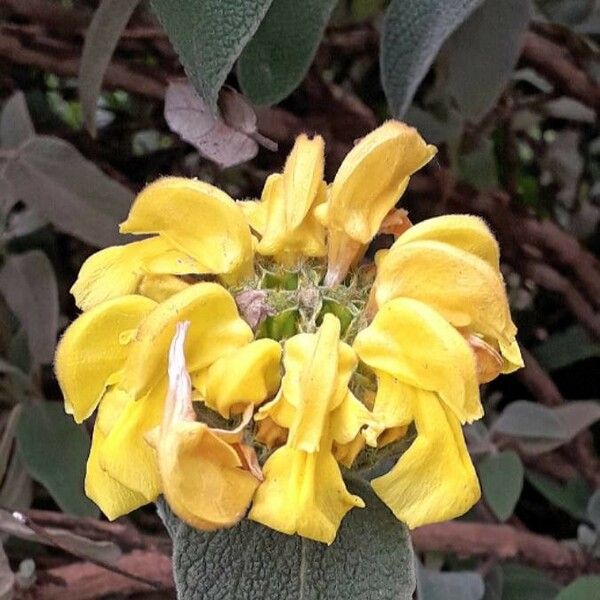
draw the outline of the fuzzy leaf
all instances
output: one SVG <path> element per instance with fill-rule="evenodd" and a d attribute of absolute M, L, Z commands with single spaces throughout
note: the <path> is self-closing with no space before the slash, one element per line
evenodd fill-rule
<path fill-rule="evenodd" d="M 383 27 L 380 59 L 383 86 L 393 115 L 399 118 L 404 115 L 419 85 L 435 58 L 441 46 L 448 37 L 469 15 L 483 0 L 448 0 L 444 2 L 437 0 L 392 0 L 386 14 Z"/>
<path fill-rule="evenodd" d="M 93 136 L 96 132 L 96 117 L 97 103 L 101 88 L 104 75 L 122 32 L 140 0 L 102 0 L 94 15 L 86 34 L 80 63 L 78 88 L 83 112 L 84 123 Z"/>
<path fill-rule="evenodd" d="M 255 103 L 261 105 L 275 104 L 289 95 L 299 84 L 308 70 L 332 11 L 338 0 L 306 0 L 302 2 L 295 0 L 274 0 L 257 32 L 241 54 L 238 65 L 238 74 L 241 87 L 245 94 Z"/>
<path fill-rule="evenodd" d="M 352 510 L 344 519 L 335 542 L 329 546 L 294 536 L 284 535 L 246 519 L 233 528 L 211 532 L 202 532 L 192 529 L 174 516 L 161 498 L 159 512 L 173 540 L 173 555 L 174 573 L 179 600 L 200 600 L 212 596 L 223 598 L 242 598 L 246 600 L 319 600 L 329 598 L 376 598 L 380 600 L 411 600 L 415 584 L 413 557 L 408 531 L 376 497 L 365 483 L 353 482 L 347 486 L 366 501 L 366 508 Z"/>
<path fill-rule="evenodd" d="M 212 113 L 216 115 L 218 93 L 234 63 L 247 43 L 255 33 L 271 4 L 272 0 L 152 0 L 152 5 L 168 35 L 193 86 L 206 103 Z"/>
<path fill-rule="evenodd" d="M 510 78 L 520 54 L 531 13 L 531 0 L 485 0 L 451 36 L 440 52 L 441 59 L 446 63 L 448 70 L 447 88 L 450 94 L 455 100 L 463 115 L 473 121 L 478 122 L 494 105 Z"/>
<path fill-rule="evenodd" d="M 512 451 L 507 451 L 494 454 L 490 454 L 477 465 L 484 497 L 489 507 L 500 521 L 504 522 L 511 516 L 520 496 L 523 487 L 524 471 L 523 465 L 518 455 Z"/>
<path fill-rule="evenodd" d="M 78 516 L 98 516 L 98 508 L 84 495 L 84 481 L 85 467 L 90 448 L 90 439 L 85 427 L 76 424 L 70 416 L 65 413 L 61 403 L 47 401 L 24 405 L 19 421 L 16 434 L 21 455 L 29 473 L 34 479 L 43 484 L 63 511 Z"/>
<path fill-rule="evenodd" d="M 125 219 L 134 195 L 129 190 L 103 173 L 95 164 L 83 157 L 75 147 L 60 138 L 46 136 L 34 136 L 19 147 L 17 156 L 6 163 L 5 176 L 12 188 L 16 197 L 34 209 L 58 229 L 99 247 L 122 243 L 124 238 L 118 234 L 118 223 Z"/>
<path fill-rule="evenodd" d="M 58 288 L 53 267 L 44 253 L 36 249 L 23 254 L 8 255 L 0 271 L 0 290 L 11 310 L 19 320 L 27 335 L 29 351 L 37 364 L 47 364 L 53 361 L 58 325 L 59 311 Z"/>

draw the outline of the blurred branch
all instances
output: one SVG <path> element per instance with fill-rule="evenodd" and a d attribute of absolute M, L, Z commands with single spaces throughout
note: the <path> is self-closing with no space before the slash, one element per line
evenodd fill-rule
<path fill-rule="evenodd" d="M 72 52 L 68 53 L 63 50 L 37 49 L 23 43 L 18 35 L 4 28 L 0 28 L 0 57 L 14 64 L 26 66 L 32 66 L 61 76 L 76 77 L 78 73 L 80 48 L 73 47 Z M 104 85 L 109 88 L 125 90 L 129 92 L 162 100 L 164 96 L 166 75 L 155 69 L 153 71 L 156 75 L 151 76 L 132 69 L 124 63 L 113 62 L 109 65 L 104 78 Z"/>
<path fill-rule="evenodd" d="M 568 50 L 563 46 L 533 32 L 527 32 L 523 53 L 523 58 L 547 78 L 554 82 L 564 94 L 570 96 L 595 109 L 600 108 L 600 87 L 591 80 L 584 71 L 575 64 Z"/>
<path fill-rule="evenodd" d="M 87 562 L 78 562 L 51 569 L 42 573 L 40 577 L 41 581 L 35 588 L 35 600 L 90 600 L 118 594 L 127 596 L 138 593 L 147 592 L 153 589 L 142 582 L 106 570 L 94 564 Z M 121 557 L 116 563 L 118 568 L 134 575 L 140 579 L 152 580 L 160 584 L 163 590 L 172 592 L 174 586 L 172 578 L 171 563 L 168 557 L 155 551 L 146 551 L 137 550 Z"/>
<path fill-rule="evenodd" d="M 519 559 L 533 566 L 568 573 L 570 577 L 597 569 L 599 565 L 580 549 L 558 542 L 552 538 L 523 531 L 508 525 L 499 525 L 456 522 L 449 522 L 429 525 L 415 529 L 411 533 L 413 542 L 418 552 L 434 551 L 453 552 L 460 556 L 478 556 L 493 557 L 500 560 Z"/>

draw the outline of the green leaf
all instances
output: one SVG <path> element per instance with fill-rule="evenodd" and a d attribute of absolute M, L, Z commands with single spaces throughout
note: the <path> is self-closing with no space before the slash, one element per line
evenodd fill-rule
<path fill-rule="evenodd" d="M 27 335 L 29 352 L 37 364 L 50 364 L 53 360 L 58 327 L 59 311 L 58 288 L 52 265 L 44 253 L 38 250 L 34 250 L 21 254 L 8 255 L 0 271 L 0 290 L 12 312 L 19 320 Z"/>
<path fill-rule="evenodd" d="M 483 192 L 498 187 L 498 174 L 496 164 L 496 159 L 493 142 L 488 138 L 484 138 L 479 142 L 479 146 L 467 153 L 461 154 L 458 159 L 459 172 L 461 179 L 470 184 L 477 189 Z"/>
<path fill-rule="evenodd" d="M 104 75 L 122 32 L 140 0 L 102 0 L 94 15 L 86 34 L 80 63 L 78 87 L 83 113 L 84 122 L 90 133 L 94 136 L 96 132 L 96 117 L 97 103 L 101 88 Z"/>
<path fill-rule="evenodd" d="M 448 600 L 452 599 L 469 600 L 481 600 L 485 591 L 483 580 L 478 573 L 464 571 L 454 572 L 441 572 L 428 569 L 418 564 L 417 571 L 417 587 L 419 600 Z"/>
<path fill-rule="evenodd" d="M 208 532 L 194 530 L 176 518 L 162 499 L 158 504 L 159 512 L 173 540 L 173 556 L 174 574 L 179 600 L 202 600 L 208 597 L 239 598 L 246 600 L 306 600 L 368 598 L 383 600 L 411 600 L 415 585 L 414 560 L 408 531 L 363 482 L 354 481 L 347 484 L 351 491 L 360 495 L 366 501 L 366 508 L 352 510 L 344 519 L 334 543 L 330 546 L 299 537 L 282 534 L 246 519 L 231 529 Z"/>
<path fill-rule="evenodd" d="M 437 0 L 392 0 L 386 14 L 383 27 L 380 59 L 383 85 L 393 116 L 402 117 L 410 104 L 418 86 L 427 72 L 443 43 L 483 0 L 448 0 L 444 2 Z"/>
<path fill-rule="evenodd" d="M 580 577 L 562 590 L 559 593 L 554 600 L 590 600 L 593 598 L 597 597 L 600 587 L 600 576 L 594 575 Z"/>
<path fill-rule="evenodd" d="M 447 88 L 463 115 L 477 123 L 494 105 L 510 78 L 519 57 L 531 14 L 531 0 L 485 0 L 450 37 L 440 52 L 440 56 L 447 68 Z"/>
<path fill-rule="evenodd" d="M 585 359 L 600 356 L 600 343 L 596 342 L 582 326 L 578 325 L 574 325 L 564 330 L 553 334 L 541 344 L 537 346 L 533 349 L 533 354 L 543 367 L 549 370 L 559 369 Z"/>
<path fill-rule="evenodd" d="M 0 115 L 0 147 L 5 148 L 15 148 L 36 134 L 34 128 L 27 106 L 24 94 L 19 90 L 7 100 Z"/>
<path fill-rule="evenodd" d="M 539 405 L 533 402 L 519 401 L 510 404 L 496 421 L 492 429 L 498 432 L 518 438 L 519 447 L 525 452 L 533 455 L 551 451 L 569 441 L 576 435 L 600 419 L 600 404 L 595 400 L 587 401 L 572 401 L 560 406 L 551 408 Z"/>
<path fill-rule="evenodd" d="M 99 512 L 96 506 L 85 496 L 83 487 L 86 463 L 90 448 L 90 439 L 85 427 L 76 424 L 70 416 L 65 413 L 62 404 L 54 402 L 39 402 L 24 405 L 17 428 L 17 438 L 21 454 L 29 473 L 34 479 L 43 484 L 63 511 L 78 516 L 97 516 Z"/>
<path fill-rule="evenodd" d="M 255 33 L 271 4 L 272 0 L 152 0 L 152 5 L 168 35 L 192 84 L 216 115 L 218 93 L 233 65 L 243 49 Z"/>
<path fill-rule="evenodd" d="M 552 410 L 535 402 L 520 400 L 508 405 L 493 425 L 492 430 L 499 433 L 516 437 L 553 439 L 563 440 L 567 439 L 567 433 L 560 419 L 554 414 Z"/>
<path fill-rule="evenodd" d="M 586 511 L 590 496 L 590 491 L 585 481 L 579 476 L 575 477 L 563 485 L 552 479 L 544 475 L 528 470 L 526 474 L 527 479 L 530 484 L 551 503 L 560 508 L 575 518 L 580 520 L 586 518 Z"/>
<path fill-rule="evenodd" d="M 586 517 L 589 519 L 596 529 L 600 532 L 600 490 L 596 490 L 590 499 L 586 511 Z"/>
<path fill-rule="evenodd" d="M 96 247 L 123 243 L 123 237 L 118 234 L 118 225 L 126 216 L 134 195 L 126 188 L 106 175 L 92 162 L 84 158 L 74 146 L 59 138 L 47 136 L 34 136 L 19 147 L 16 158 L 8 161 L 5 167 L 5 177 L 12 187 L 16 196 L 48 220 L 58 229 L 81 239 Z"/>
<path fill-rule="evenodd" d="M 253 103 L 263 105 L 275 104 L 289 95 L 298 85 L 304 77 L 312 61 L 331 13 L 336 4 L 337 0 L 274 0 L 270 8 L 255 35 L 243 51 L 238 62 L 238 76 L 241 88 Z"/>
<path fill-rule="evenodd" d="M 491 454 L 482 460 L 478 467 L 484 498 L 492 511 L 500 521 L 504 522 L 511 516 L 520 496 L 523 486 L 524 470 L 520 457 L 513 451 L 507 451 L 496 454 Z"/>
<path fill-rule="evenodd" d="M 560 587 L 549 578 L 548 574 L 536 569 L 519 565 L 510 565 L 503 565 L 503 591 L 502 600 L 549 600 L 557 593 Z"/>

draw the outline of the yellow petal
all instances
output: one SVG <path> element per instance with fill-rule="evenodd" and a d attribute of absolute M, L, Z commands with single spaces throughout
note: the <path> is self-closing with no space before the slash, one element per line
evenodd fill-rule
<path fill-rule="evenodd" d="M 191 393 L 191 383 L 187 370 L 184 352 L 184 342 L 189 322 L 179 323 L 169 351 L 169 388 L 162 419 L 158 444 L 158 455 L 164 494 L 171 507 L 179 517 L 194 527 L 207 530 L 233 525 L 243 516 L 258 484 L 258 479 L 245 469 L 241 456 L 225 439 L 239 442 L 243 428 L 252 415 L 249 410 L 237 431 L 212 430 L 204 423 L 195 422 Z M 242 452 L 245 460 L 247 455 Z"/>
<path fill-rule="evenodd" d="M 263 468 L 265 480 L 257 490 L 249 518 L 278 531 L 288 534 L 296 533 L 304 537 L 329 544 L 334 540 L 342 518 L 352 507 L 364 507 L 364 502 L 357 496 L 351 494 L 347 491 L 337 463 L 326 443 L 318 453 L 308 453 L 285 446 L 275 451 L 269 458 Z"/>
<path fill-rule="evenodd" d="M 415 129 L 397 121 L 388 121 L 363 138 L 348 154 L 339 169 L 332 185 L 329 212 L 329 226 L 343 231 L 354 240 L 366 244 L 375 236 L 385 216 L 394 205 L 406 188 L 408 182 L 407 178 L 431 160 L 436 152 L 436 147 L 426 144 Z"/>
<path fill-rule="evenodd" d="M 156 237 L 124 245 L 106 248 L 90 256 L 84 263 L 79 273 L 77 280 L 71 289 L 78 307 L 85 311 L 109 299 L 136 293 L 141 280 L 145 272 L 182 274 L 208 272 L 201 265 L 178 250 L 174 249 L 168 242 L 158 237 Z"/>
<path fill-rule="evenodd" d="M 460 425 L 455 416 L 441 404 L 433 393 L 413 388 L 412 404 L 417 432 L 417 438 L 388 473 L 372 481 L 373 490 L 390 508 L 397 518 L 413 528 L 427 524 L 451 519 L 463 514 L 477 502 L 480 496 L 480 487 L 466 447 Z"/>
<path fill-rule="evenodd" d="M 313 206 L 323 180 L 324 164 L 324 142 L 322 137 L 317 135 L 310 140 L 304 133 L 296 138 L 294 146 L 287 159 L 283 173 L 283 184 L 285 200 L 285 225 L 287 230 L 291 231 L 300 226 Z"/>
<path fill-rule="evenodd" d="M 411 423 L 413 418 L 410 400 L 407 396 L 406 385 L 384 371 L 377 372 L 377 390 L 372 411 L 375 423 L 367 428 L 363 433 L 365 439 L 368 445 L 375 447 L 381 444 L 380 436 L 387 430 L 404 427 Z"/>
<path fill-rule="evenodd" d="M 500 338 L 499 343 L 500 352 L 505 360 L 504 367 L 502 373 L 511 373 L 523 367 L 524 363 L 519 346 L 515 338 L 510 338 L 506 341 Z"/>
<path fill-rule="evenodd" d="M 468 329 L 477 334 L 507 343 L 515 338 L 516 328 L 512 322 L 504 284 L 498 272 L 481 258 L 462 249 L 438 241 L 415 241 L 402 246 L 400 237 L 380 263 L 375 284 L 376 305 L 381 306 L 391 299 L 402 296 L 419 300 L 436 309 L 456 327 Z"/>
<path fill-rule="evenodd" d="M 344 444 L 334 444 L 334 449 L 333 451 L 335 459 L 341 464 L 347 468 L 351 468 L 356 459 L 365 446 L 365 440 L 363 436 L 358 435 L 351 441 Z"/>
<path fill-rule="evenodd" d="M 280 372 L 281 347 L 279 343 L 270 339 L 262 339 L 253 342 L 218 359 L 208 368 L 204 385 L 204 400 L 207 406 L 220 413 L 224 418 L 229 418 L 231 410 L 235 407 L 234 412 L 242 412 L 248 404 L 258 405 L 276 393 L 279 387 L 281 377 Z"/>
<path fill-rule="evenodd" d="M 161 441 L 160 456 L 160 466 L 165 496 L 173 511 L 182 519 L 192 526 L 205 531 L 233 525 L 243 517 L 259 482 L 247 471 L 240 468 L 242 464 L 240 458 L 232 447 L 210 431 L 206 424 L 194 422 L 181 422 L 174 425 Z"/>
<path fill-rule="evenodd" d="M 138 288 L 138 293 L 159 303 L 166 300 L 175 294 L 189 287 L 190 284 L 175 276 L 167 274 L 161 275 L 144 275 L 139 283 Z"/>
<path fill-rule="evenodd" d="M 280 426 L 271 418 L 265 418 L 258 421 L 255 436 L 255 440 L 264 445 L 270 449 L 285 444 L 287 437 L 287 429 Z"/>
<path fill-rule="evenodd" d="M 406 298 L 398 298 L 387 303 L 382 307 L 369 327 L 358 334 L 353 345 L 361 360 L 378 373 L 386 373 L 406 384 L 438 393 L 443 400 L 462 422 L 469 422 L 482 416 L 483 410 L 480 403 L 475 358 L 464 338 L 437 312 L 421 302 Z"/>
<path fill-rule="evenodd" d="M 93 412 L 105 391 L 111 377 L 122 369 L 130 348 L 123 343 L 123 335 L 135 329 L 157 304 L 151 300 L 142 296 L 130 295 L 104 302 L 78 317 L 69 327 L 58 344 L 55 362 L 56 375 L 65 399 L 65 409 L 79 424 Z"/>
<path fill-rule="evenodd" d="M 242 278 L 250 274 L 252 262 L 253 246 L 249 228 L 239 206 L 224 192 L 202 181 L 175 177 L 168 177 L 159 180 L 148 186 L 138 195 L 125 222 L 121 224 L 120 232 L 137 234 L 158 233 L 178 249 L 205 265 L 207 272 L 218 274 L 239 273 Z"/>
<path fill-rule="evenodd" d="M 271 420 L 281 428 L 288 429 L 292 426 L 296 417 L 297 410 L 287 399 L 284 395 L 283 391 L 281 387 L 275 398 L 271 401 L 261 406 L 255 416 L 255 420 L 260 422 L 265 419 Z"/>
<path fill-rule="evenodd" d="M 373 425 L 375 422 L 373 416 L 363 403 L 348 390 L 346 396 L 342 402 L 331 414 L 331 432 L 334 442 L 341 444 L 347 444 L 356 438 L 361 429 L 366 425 Z"/>
<path fill-rule="evenodd" d="M 286 371 L 283 382 L 283 392 L 286 399 L 296 410 L 289 434 L 288 443 L 291 447 L 309 452 L 316 452 L 320 446 L 320 441 L 325 431 L 325 423 L 329 413 L 340 405 L 347 393 L 347 387 L 350 376 L 357 363 L 357 358 L 351 348 L 339 341 L 341 323 L 333 314 L 326 314 L 317 334 L 299 334 L 290 339 L 285 345 L 285 353 L 284 364 Z"/>
<path fill-rule="evenodd" d="M 174 335 L 177 322 L 188 320 L 192 323 L 186 342 L 186 353 L 190 370 L 197 371 L 206 367 L 225 354 L 250 342 L 253 337 L 252 330 L 239 316 L 233 297 L 220 285 L 209 282 L 202 282 L 191 286 L 171 297 L 156 307 L 148 316 L 138 330 L 134 340 L 131 344 L 120 387 L 129 392 L 132 397 L 140 398 L 148 393 L 167 372 L 167 360 L 169 346 Z"/>
<path fill-rule="evenodd" d="M 466 251 L 477 256 L 486 262 L 497 271 L 499 270 L 499 258 L 500 254 L 497 241 L 482 218 L 470 215 L 445 215 L 438 217 L 427 219 L 407 229 L 398 239 L 398 245 L 404 245 L 416 241 L 433 241 L 442 242 Z"/>
<path fill-rule="evenodd" d="M 100 465 L 111 477 L 130 489 L 134 490 L 145 497 L 148 502 L 154 501 L 161 491 L 161 485 L 156 452 L 146 441 L 146 433 L 158 426 L 161 422 L 167 388 L 165 376 L 148 395 L 136 401 L 131 398 L 106 438 L 100 456 Z"/>
<path fill-rule="evenodd" d="M 100 509 L 109 520 L 113 520 L 132 511 L 148 502 L 146 498 L 139 493 L 124 486 L 105 472 L 100 465 L 99 457 L 104 443 L 105 435 L 97 426 L 93 432 L 91 448 L 87 463 L 85 482 L 85 494 L 97 504 Z"/>
<path fill-rule="evenodd" d="M 261 234 L 261 239 L 257 247 L 258 252 L 267 256 L 274 256 L 277 261 L 286 264 L 293 264 L 303 256 L 324 256 L 326 252 L 325 239 L 325 230 L 315 217 L 314 209 L 326 199 L 326 187 L 323 181 L 324 157 L 324 141 L 319 135 L 311 139 L 303 134 L 298 137 L 286 163 L 283 174 L 273 174 L 266 180 L 260 203 L 247 202 L 240 204 L 252 228 Z"/>

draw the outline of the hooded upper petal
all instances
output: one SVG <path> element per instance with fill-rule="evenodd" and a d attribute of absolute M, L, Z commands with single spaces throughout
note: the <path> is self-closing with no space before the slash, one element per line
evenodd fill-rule
<path fill-rule="evenodd" d="M 313 213 L 314 209 L 326 199 L 326 188 L 323 181 L 324 159 L 324 141 L 319 135 L 311 139 L 302 133 L 297 139 L 287 160 L 282 174 L 273 174 L 267 178 L 260 202 L 242 202 L 240 205 L 253 229 L 262 235 L 257 249 L 260 254 L 271 256 L 284 263 L 292 263 L 302 256 L 323 256 L 326 252 L 324 227 L 317 221 Z"/>
<path fill-rule="evenodd" d="M 444 242 L 424 240 L 401 243 L 402 235 L 380 261 L 374 288 L 376 303 L 380 307 L 393 298 L 403 297 L 417 299 L 434 308 L 456 327 L 467 329 L 493 341 L 500 349 L 510 347 L 515 340 L 516 328 L 512 321 L 504 284 L 497 269 L 475 254 Z"/>
<path fill-rule="evenodd" d="M 208 282 L 202 282 L 190 286 L 159 304 L 147 317 L 137 331 L 135 337 L 130 346 L 120 385 L 125 390 L 134 398 L 141 398 L 149 392 L 167 372 L 167 359 L 169 346 L 174 335 L 177 322 L 188 320 L 193 323 L 186 339 L 186 353 L 190 370 L 196 371 L 205 368 L 222 356 L 250 342 L 253 337 L 252 329 L 240 318 L 233 297 L 219 284 Z"/>
<path fill-rule="evenodd" d="M 145 273 L 168 274 L 196 274 L 210 272 L 206 267 L 171 245 L 164 238 L 153 237 L 138 242 L 106 248 L 93 254 L 85 261 L 71 290 L 77 306 L 85 311 L 107 300 L 124 295 L 139 293 L 139 287 Z"/>
<path fill-rule="evenodd" d="M 427 524 L 451 519 L 463 514 L 477 502 L 480 496 L 480 489 L 477 477 L 466 447 L 458 418 L 437 397 L 435 393 L 407 386 L 405 395 L 410 402 L 417 433 L 417 437 L 391 470 L 384 475 L 373 480 L 372 486 L 377 495 L 388 505 L 397 518 L 412 528 Z"/>
<path fill-rule="evenodd" d="M 129 341 L 143 320 L 157 305 L 154 301 L 139 295 L 129 295 L 104 302 L 78 317 L 68 328 L 58 344 L 55 361 L 56 375 L 64 397 L 65 409 L 79 423 L 88 417 L 95 409 L 110 382 L 123 367 L 129 352 Z"/>
<path fill-rule="evenodd" d="M 479 217 L 470 215 L 444 215 L 425 220 L 409 228 L 398 237 L 397 245 L 402 246 L 415 241 L 433 241 L 442 242 L 466 251 L 477 256 L 486 262 L 498 272 L 499 266 L 500 253 L 498 243 L 483 219 Z"/>
<path fill-rule="evenodd" d="M 198 261 L 209 274 L 232 274 L 242 277 L 248 276 L 252 270 L 253 244 L 248 225 L 239 207 L 226 193 L 203 181 L 168 176 L 150 184 L 137 196 L 126 221 L 121 224 L 120 231 L 124 233 L 144 234 L 155 233 L 168 240 L 171 245 Z"/>
<path fill-rule="evenodd" d="M 363 138 L 349 153 L 342 163 L 330 188 L 328 204 L 318 214 L 328 228 L 328 272 L 326 280 L 329 285 L 340 282 L 353 262 L 359 259 L 366 246 L 377 233 L 385 217 L 405 191 L 411 175 L 427 163 L 436 154 L 436 147 L 426 144 L 415 129 L 397 121 L 388 121 Z"/>
<path fill-rule="evenodd" d="M 480 402 L 475 357 L 463 336 L 433 309 L 421 302 L 407 298 L 398 298 L 388 302 L 379 310 L 371 324 L 357 335 L 353 346 L 362 361 L 378 373 L 386 373 L 401 382 L 423 389 L 436 392 L 461 422 L 469 422 L 482 416 L 483 410 Z M 394 426 L 405 424 L 400 419 Z M 382 407 L 374 409 L 376 414 Z"/>

